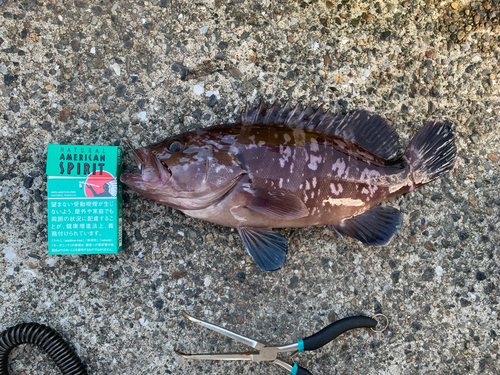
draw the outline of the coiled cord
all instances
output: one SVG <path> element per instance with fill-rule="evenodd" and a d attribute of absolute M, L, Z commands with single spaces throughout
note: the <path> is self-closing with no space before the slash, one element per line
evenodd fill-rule
<path fill-rule="evenodd" d="M 0 335 L 0 375 L 9 375 L 8 366 L 8 358 L 11 351 L 16 347 L 23 344 L 31 344 L 39 346 L 45 350 L 56 363 L 63 375 L 87 375 L 86 369 L 80 359 L 60 334 L 51 328 L 42 324 L 34 323 L 23 323 L 15 326 L 3 331 Z"/>

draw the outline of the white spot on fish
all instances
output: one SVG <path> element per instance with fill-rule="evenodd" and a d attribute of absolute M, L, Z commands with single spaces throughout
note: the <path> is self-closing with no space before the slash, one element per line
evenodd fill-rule
<path fill-rule="evenodd" d="M 310 142 L 310 147 L 311 151 L 316 152 L 320 151 L 319 150 L 319 147 L 316 139 L 312 138 L 311 138 Z"/>
<path fill-rule="evenodd" d="M 317 165 L 322 162 L 322 157 L 320 156 L 310 155 L 310 162 L 308 165 L 308 167 L 312 170 L 317 170 Z"/>
<path fill-rule="evenodd" d="M 313 190 L 311 193 L 311 199 L 314 199 L 314 196 L 315 194 Z"/>
<path fill-rule="evenodd" d="M 339 183 L 337 188 L 334 183 L 330 183 L 330 186 L 331 190 L 334 195 L 338 195 L 343 192 L 343 189 L 341 184 Z"/>
<path fill-rule="evenodd" d="M 216 173 L 219 173 L 222 169 L 226 169 L 227 168 L 223 165 L 218 165 L 215 170 Z"/>
<path fill-rule="evenodd" d="M 310 190 L 310 185 L 308 181 L 306 179 L 306 186 L 305 190 L 308 191 L 306 190 Z"/>
<path fill-rule="evenodd" d="M 371 170 L 367 168 L 365 168 L 361 173 L 360 180 L 370 180 L 373 178 L 381 177 L 380 176 L 380 172 L 376 170 Z"/>
<path fill-rule="evenodd" d="M 253 144 L 250 144 L 245 147 L 246 149 L 250 149 L 257 148 L 257 145 L 255 143 L 255 135 L 253 135 L 248 137 L 249 139 L 252 143 Z"/>
<path fill-rule="evenodd" d="M 363 188 L 361 192 L 363 194 L 369 194 L 369 191 L 365 188 Z"/>
<path fill-rule="evenodd" d="M 279 183 L 279 187 L 281 190 L 282 186 L 283 180 L 284 179 L 280 178 Z"/>
<path fill-rule="evenodd" d="M 221 138 L 221 141 L 225 143 L 234 144 L 236 140 L 236 135 L 226 135 Z"/>
<path fill-rule="evenodd" d="M 281 146 L 280 144 L 280 153 L 283 157 L 279 159 L 280 164 L 282 168 L 283 168 L 286 162 L 288 162 L 289 158 L 292 156 L 292 152 L 290 147 L 288 146 L 287 145 L 284 149 L 282 144 Z"/>
<path fill-rule="evenodd" d="M 316 188 L 317 182 L 316 176 L 315 178 L 314 176 L 312 182 L 313 188 Z"/>
<path fill-rule="evenodd" d="M 342 158 L 338 158 L 334 164 L 332 166 L 332 171 L 337 171 L 337 176 L 341 177 L 344 173 L 346 165 L 344 160 Z"/>
<path fill-rule="evenodd" d="M 342 198 L 334 199 L 336 198 L 329 197 L 328 199 L 322 201 L 324 202 L 329 203 L 333 206 L 334 205 L 355 206 L 360 206 L 364 204 L 364 203 L 361 199 Z"/>
<path fill-rule="evenodd" d="M 291 139 L 290 135 L 285 133 L 284 136 L 285 144 L 289 142 Z"/>
<path fill-rule="evenodd" d="M 374 193 L 378 190 L 378 186 L 369 184 L 368 187 L 368 188 L 370 192 L 370 196 L 373 197 Z"/>
<path fill-rule="evenodd" d="M 244 221 L 248 221 L 245 218 L 238 215 L 237 215 L 236 211 L 240 206 L 241 205 L 236 205 L 231 208 L 230 211 L 233 217 L 237 220 L 241 222 Z"/>
<path fill-rule="evenodd" d="M 290 168 L 290 172 L 292 175 L 293 172 L 294 164 L 292 161 Z"/>

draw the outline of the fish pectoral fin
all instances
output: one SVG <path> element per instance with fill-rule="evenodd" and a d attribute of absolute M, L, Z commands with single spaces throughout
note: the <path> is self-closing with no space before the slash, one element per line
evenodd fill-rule
<path fill-rule="evenodd" d="M 369 245 L 376 246 L 384 246 L 388 244 L 401 227 L 402 219 L 402 213 L 393 207 L 385 206 L 376 206 L 371 209 L 357 216 L 342 221 L 338 224 L 331 224 L 327 227 L 341 236 L 349 236 Z"/>
<path fill-rule="evenodd" d="M 289 192 L 282 190 L 270 190 L 262 188 L 250 188 L 245 191 L 251 195 L 250 201 L 247 205 L 247 207 L 264 215 L 275 218 L 282 219 L 295 219 L 307 216 L 309 215 L 309 211 L 303 201 L 295 195 Z"/>
<path fill-rule="evenodd" d="M 238 227 L 238 231 L 249 255 L 253 258 L 262 271 L 274 271 L 280 269 L 283 265 L 286 259 L 287 249 L 287 243 L 286 238 L 268 228 Z"/>

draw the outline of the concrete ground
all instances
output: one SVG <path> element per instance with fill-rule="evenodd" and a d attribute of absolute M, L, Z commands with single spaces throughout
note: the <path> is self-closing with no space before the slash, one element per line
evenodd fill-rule
<path fill-rule="evenodd" d="M 52 326 L 72 343 L 92 374 L 285 374 L 285 370 L 271 364 L 187 361 L 173 354 L 174 347 L 187 352 L 237 350 L 245 348 L 184 320 L 181 310 L 270 344 L 286 344 L 307 336 L 334 320 L 353 315 L 382 312 L 390 318 L 389 328 L 379 335 L 367 330 L 353 330 L 320 350 L 300 354 L 293 359 L 316 374 L 499 374 L 500 228 L 500 171 L 499 30 L 500 2 L 437 1 L 209 0 L 90 1 L 8 0 L 0 7 L 0 161 L 0 331 L 21 322 L 40 322 Z M 255 105 L 260 98 L 323 103 L 334 111 L 345 112 L 362 106 L 392 118 L 403 148 L 426 119 L 436 117 L 454 122 L 460 161 L 454 171 L 423 188 L 387 202 L 405 213 L 402 229 L 389 246 L 373 249 L 353 240 L 341 240 L 323 227 L 279 230 L 289 241 L 288 260 L 281 271 L 263 274 L 246 254 L 235 230 L 195 220 L 124 189 L 124 250 L 116 256 L 47 256 L 46 148 L 49 143 L 123 145 L 127 172 L 136 168 L 125 140 L 137 148 L 189 129 L 239 121 L 239 113 L 248 100 Z M 12 374 L 55 374 L 55 365 L 37 348 L 23 347 L 12 353 Z"/>

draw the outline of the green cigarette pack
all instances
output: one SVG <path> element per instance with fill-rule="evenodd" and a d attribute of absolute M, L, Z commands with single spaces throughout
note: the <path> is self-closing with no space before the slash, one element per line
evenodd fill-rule
<path fill-rule="evenodd" d="M 47 178 L 48 214 L 48 240 L 49 254 L 112 254 L 120 252 L 122 248 L 122 186 L 120 180 L 123 159 L 122 148 L 115 146 L 101 146 L 59 145 L 52 144 L 48 146 L 46 174 Z"/>

